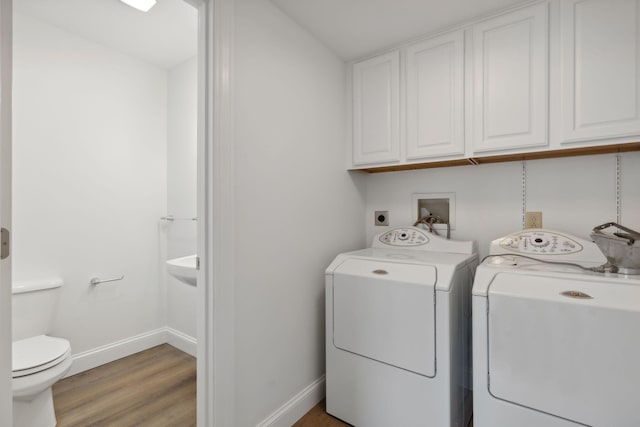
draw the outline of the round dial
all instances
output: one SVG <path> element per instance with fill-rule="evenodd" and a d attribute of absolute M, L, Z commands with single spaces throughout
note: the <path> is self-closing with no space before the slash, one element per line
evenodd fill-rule
<path fill-rule="evenodd" d="M 534 246 L 535 247 L 546 247 L 550 245 L 552 243 L 548 240 L 544 239 L 540 237 L 536 237 L 531 239 L 530 240 L 530 244 Z"/>

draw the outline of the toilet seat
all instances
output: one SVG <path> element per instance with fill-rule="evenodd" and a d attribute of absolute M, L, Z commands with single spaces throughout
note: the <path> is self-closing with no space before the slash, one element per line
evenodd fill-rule
<path fill-rule="evenodd" d="M 13 378 L 18 378 L 38 373 L 56 366 L 69 357 L 70 353 L 70 343 L 66 339 L 42 335 L 37 336 L 13 342 L 12 351 L 13 360 L 12 365 L 12 374 Z"/>

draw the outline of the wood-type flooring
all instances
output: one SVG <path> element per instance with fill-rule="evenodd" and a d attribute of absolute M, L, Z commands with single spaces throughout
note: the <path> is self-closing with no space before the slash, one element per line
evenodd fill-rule
<path fill-rule="evenodd" d="M 326 413 L 326 407 L 325 400 L 323 400 L 314 407 L 291 427 L 349 427 L 350 425 Z M 471 420 L 468 427 L 473 427 L 473 420 Z"/>
<path fill-rule="evenodd" d="M 196 360 L 191 356 L 167 344 L 164 344 L 61 380 L 53 388 L 54 405 L 59 427 L 131 427 L 135 426 L 154 427 L 188 427 L 196 425 Z"/>
<path fill-rule="evenodd" d="M 326 413 L 326 404 L 325 400 L 322 400 L 291 427 L 345 427 L 343 426 L 349 427 L 350 425 Z"/>
<path fill-rule="evenodd" d="M 196 360 L 191 356 L 167 344 L 164 344 L 64 379 L 55 384 L 53 388 L 54 406 L 59 427 L 187 427 L 196 426 Z M 291 427 L 349 427 L 350 425 L 326 413 L 324 399 Z M 473 427 L 472 421 L 469 427 Z"/>

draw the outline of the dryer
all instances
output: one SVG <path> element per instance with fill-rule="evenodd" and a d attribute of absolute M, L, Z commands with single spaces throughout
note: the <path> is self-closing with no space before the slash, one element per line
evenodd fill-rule
<path fill-rule="evenodd" d="M 470 329 L 470 291 L 478 261 L 474 242 L 448 240 L 414 227 L 392 229 L 375 237 L 371 248 L 338 255 L 326 270 L 326 403 L 328 413 L 355 426 L 376 427 L 403 426 L 466 427 L 471 416 Z"/>
<path fill-rule="evenodd" d="M 473 290 L 473 351 L 474 427 L 573 427 L 582 426 L 605 427 L 628 427 L 640 425 L 640 395 L 638 391 L 640 373 L 640 277 L 598 273 L 588 270 L 605 263 L 606 259 L 594 243 L 565 233 L 541 229 L 531 229 L 517 232 L 492 242 L 489 255 L 477 269 Z"/>

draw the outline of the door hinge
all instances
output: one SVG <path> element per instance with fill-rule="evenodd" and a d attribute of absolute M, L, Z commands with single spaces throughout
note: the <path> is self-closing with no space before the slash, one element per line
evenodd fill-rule
<path fill-rule="evenodd" d="M 5 228 L 0 228 L 0 259 L 5 260 L 10 254 L 10 231 Z"/>
<path fill-rule="evenodd" d="M 196 257 L 196 270 L 200 270 L 200 258 L 198 257 Z"/>

